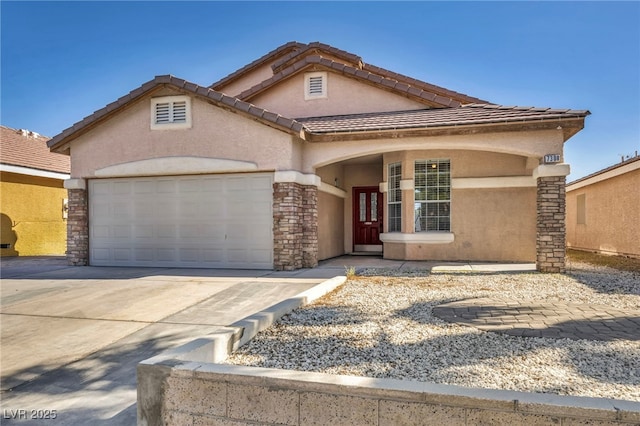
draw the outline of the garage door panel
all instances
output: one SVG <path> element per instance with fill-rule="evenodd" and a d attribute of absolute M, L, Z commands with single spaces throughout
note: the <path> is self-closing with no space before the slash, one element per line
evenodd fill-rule
<path fill-rule="evenodd" d="M 89 182 L 91 263 L 97 265 L 244 268 L 269 269 L 273 268 L 272 197 L 272 174 L 240 175 L 213 175 L 93 180 Z"/>

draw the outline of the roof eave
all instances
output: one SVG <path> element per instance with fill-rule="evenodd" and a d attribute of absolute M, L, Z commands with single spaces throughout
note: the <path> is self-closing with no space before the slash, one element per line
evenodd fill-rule
<path fill-rule="evenodd" d="M 564 137 L 564 141 L 578 132 L 584 127 L 584 116 L 579 117 L 510 121 L 500 121 L 484 123 L 473 123 L 426 126 L 391 129 L 387 128 L 371 129 L 360 131 L 347 131 L 322 133 L 318 132 L 308 132 L 307 141 L 312 142 L 327 142 L 352 141 L 378 139 L 392 139 L 412 137 L 452 136 L 529 130 L 533 131 L 550 130 L 562 130 Z"/>
<path fill-rule="evenodd" d="M 164 88 L 171 88 L 181 93 L 194 96 L 211 104 L 260 122 L 270 127 L 301 137 L 305 137 L 305 131 L 301 123 L 294 120 L 266 110 L 262 109 L 240 99 L 229 96 L 206 87 L 199 86 L 193 83 L 169 75 L 155 76 L 155 78 L 103 108 L 86 117 L 81 121 L 66 129 L 47 142 L 50 151 L 61 153 L 68 155 L 70 142 L 93 129 L 116 114 L 121 112 L 143 99 Z"/>
<path fill-rule="evenodd" d="M 320 56 L 312 55 L 305 58 L 270 78 L 239 94 L 238 98 L 245 101 L 250 101 L 266 91 L 302 72 L 309 69 L 330 71 L 341 75 L 347 78 L 351 78 L 397 95 L 408 98 L 427 106 L 433 108 L 460 107 L 461 103 L 453 99 L 429 92 L 423 89 L 417 88 L 404 83 L 393 80 L 351 67 L 347 65 L 326 59 Z"/>

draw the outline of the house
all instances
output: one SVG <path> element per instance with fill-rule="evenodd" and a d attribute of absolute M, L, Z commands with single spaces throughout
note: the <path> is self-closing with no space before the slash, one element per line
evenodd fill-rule
<path fill-rule="evenodd" d="M 569 165 L 563 163 L 563 143 L 583 128 L 587 110 L 501 106 L 365 63 L 359 56 L 324 44 L 288 42 L 211 85 L 202 86 L 168 75 L 158 76 L 50 139 L 51 151 L 71 155 L 71 179 L 65 183 L 69 191 L 69 260 L 71 264 L 288 269 L 313 267 L 320 260 L 354 252 L 374 252 L 390 259 L 413 259 L 537 262 L 540 271 L 562 271 L 565 263 L 564 192 Z"/>
<path fill-rule="evenodd" d="M 63 186 L 64 181 L 69 179 L 70 162 L 68 156 L 50 152 L 46 143 L 49 139 L 31 131 L 0 126 L 0 215 L 1 221 L 0 240 L 0 256 L 64 255 L 66 250 L 66 209 L 67 191 Z"/>
<path fill-rule="evenodd" d="M 566 188 L 567 236 L 567 246 L 573 249 L 640 258 L 640 157 L 636 151 L 634 157 L 628 158 L 619 163 L 569 183 Z"/>

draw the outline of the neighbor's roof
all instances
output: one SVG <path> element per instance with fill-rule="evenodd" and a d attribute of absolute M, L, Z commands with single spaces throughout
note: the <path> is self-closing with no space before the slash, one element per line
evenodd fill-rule
<path fill-rule="evenodd" d="M 20 129 L 15 129 L 4 126 L 0 126 L 0 164 L 15 166 L 44 171 L 69 174 L 70 170 L 70 158 L 66 155 L 50 152 L 47 146 L 48 138 L 28 130 Z"/>
<path fill-rule="evenodd" d="M 583 118 L 591 113 L 585 110 L 579 110 L 505 106 L 489 104 L 471 104 L 453 108 L 428 109 L 414 110 L 357 114 L 303 118 L 297 119 L 308 132 L 318 134 L 390 130 L 459 126 L 463 125 L 526 122 L 558 119 Z"/>
<path fill-rule="evenodd" d="M 625 173 L 631 170 L 636 170 L 640 164 L 640 155 L 636 152 L 634 156 L 623 160 L 619 163 L 613 165 L 573 181 L 566 184 L 567 187 L 572 187 L 576 189 L 579 187 L 585 186 L 589 184 Z M 639 162 L 632 167 L 627 166 L 637 162 Z M 622 170 L 617 170 L 622 168 L 626 168 Z M 609 173 L 614 171 L 617 173 Z"/>

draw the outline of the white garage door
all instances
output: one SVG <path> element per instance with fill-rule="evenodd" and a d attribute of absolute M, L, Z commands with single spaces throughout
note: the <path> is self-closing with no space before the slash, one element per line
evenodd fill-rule
<path fill-rule="evenodd" d="M 273 269 L 272 198 L 272 174 L 237 174 L 233 175 L 207 175 L 104 179 L 89 181 L 90 264 L 106 266 L 146 266 Z"/>

